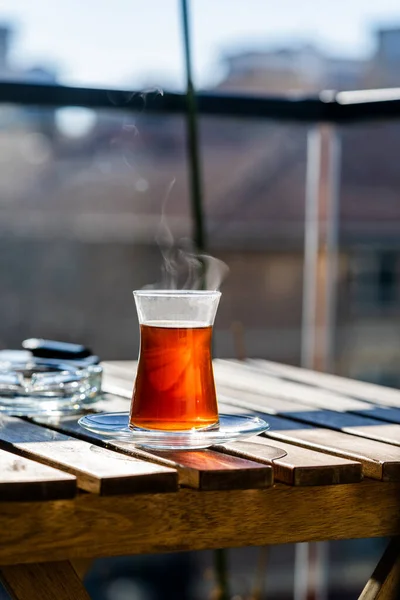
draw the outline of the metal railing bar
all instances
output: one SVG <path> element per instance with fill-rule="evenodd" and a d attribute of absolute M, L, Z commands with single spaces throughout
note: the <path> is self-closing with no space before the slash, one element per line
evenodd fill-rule
<path fill-rule="evenodd" d="M 400 118 L 400 91 L 397 87 L 389 93 L 386 89 L 379 95 L 379 90 L 368 90 L 353 92 L 323 92 L 317 97 L 303 97 L 299 96 L 275 97 L 248 96 L 239 94 L 223 94 L 204 92 L 196 94 L 198 113 L 203 115 L 225 117 L 262 118 L 309 123 L 316 122 L 349 123 L 368 120 L 391 119 Z M 123 90 L 103 89 L 28 83 L 0 82 L 0 103 L 17 104 L 30 106 L 53 107 L 79 106 L 95 109 L 114 109 L 130 111 L 141 111 L 146 110 L 146 114 L 157 113 L 184 114 L 188 108 L 186 94 L 166 92 L 162 95 L 158 93 Z"/>

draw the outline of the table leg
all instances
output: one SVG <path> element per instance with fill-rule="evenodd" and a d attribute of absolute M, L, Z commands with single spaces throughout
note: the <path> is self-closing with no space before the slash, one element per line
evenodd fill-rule
<path fill-rule="evenodd" d="M 358 599 L 360 600 L 397 600 L 400 596 L 400 538 L 393 538 L 387 548 L 381 559 Z"/>
<path fill-rule="evenodd" d="M 91 567 L 93 563 L 93 559 L 72 559 L 71 562 L 72 566 L 79 577 L 83 582 L 84 578 Z"/>
<path fill-rule="evenodd" d="M 69 561 L 63 561 L 61 562 L 23 564 L 0 567 L 0 579 L 13 600 L 91 600 L 78 576 Z"/>

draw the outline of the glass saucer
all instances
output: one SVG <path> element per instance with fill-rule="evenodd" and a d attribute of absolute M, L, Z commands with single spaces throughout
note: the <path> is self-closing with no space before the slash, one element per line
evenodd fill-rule
<path fill-rule="evenodd" d="M 161 450 L 184 450 L 203 449 L 214 445 L 227 443 L 257 435 L 267 430 L 270 425 L 258 417 L 231 415 L 219 415 L 219 426 L 214 429 L 204 430 L 174 431 L 163 431 L 138 428 L 132 428 L 128 427 L 129 415 L 126 411 L 120 413 L 100 413 L 83 416 L 79 421 L 80 426 L 94 433 L 122 441 L 128 441 L 138 446 Z"/>

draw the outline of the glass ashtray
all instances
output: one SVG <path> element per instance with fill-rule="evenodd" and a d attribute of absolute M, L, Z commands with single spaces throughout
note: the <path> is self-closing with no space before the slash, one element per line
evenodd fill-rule
<path fill-rule="evenodd" d="M 0 362 L 0 413 L 17 416 L 60 415 L 77 412 L 96 401 L 97 397 L 101 390 L 102 372 L 102 366 L 94 365 L 80 368 L 67 362 L 58 363 L 54 361 L 36 360 L 32 359 L 22 363 L 10 362 Z"/>
<path fill-rule="evenodd" d="M 146 448 L 162 450 L 184 450 L 203 449 L 215 445 L 223 444 L 254 436 L 266 431 L 269 427 L 268 423 L 258 417 L 233 415 L 219 415 L 219 426 L 207 430 L 165 431 L 145 429 L 134 427 L 129 427 L 129 415 L 126 411 L 122 413 L 101 413 L 85 415 L 79 421 L 80 426 L 94 433 L 120 441 L 131 442 L 135 445 Z"/>

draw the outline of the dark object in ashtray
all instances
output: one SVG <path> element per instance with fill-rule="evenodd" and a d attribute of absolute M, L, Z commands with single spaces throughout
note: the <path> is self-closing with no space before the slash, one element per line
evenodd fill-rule
<path fill-rule="evenodd" d="M 52 340 L 48 340 L 37 338 L 31 338 L 23 341 L 21 346 L 25 349 L 30 351 L 34 357 L 40 358 L 44 358 L 75 361 L 84 359 L 92 356 L 91 350 L 82 345 L 63 342 Z"/>

